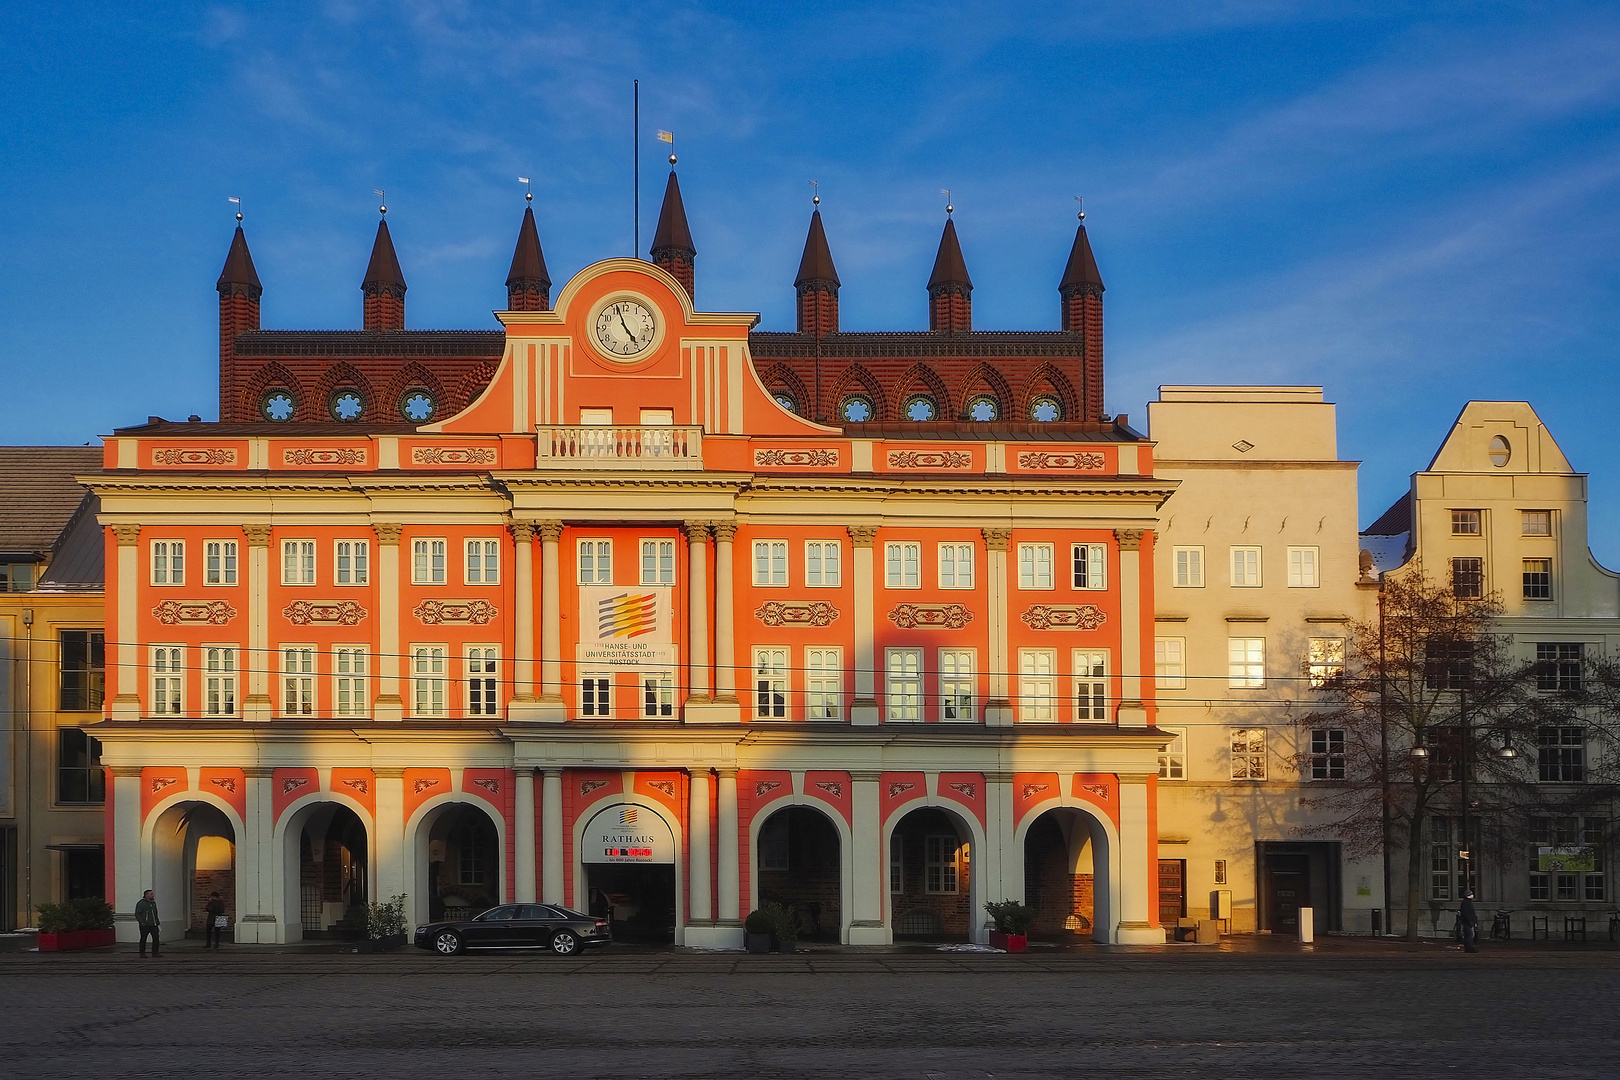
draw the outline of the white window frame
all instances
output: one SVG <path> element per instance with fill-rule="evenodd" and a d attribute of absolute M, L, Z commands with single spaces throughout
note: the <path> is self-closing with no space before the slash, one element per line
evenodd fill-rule
<path fill-rule="evenodd" d="M 640 711 L 642 719 L 672 719 L 675 715 L 675 695 L 673 674 L 669 672 L 644 672 L 639 673 L 638 680 L 641 697 Z"/>
<path fill-rule="evenodd" d="M 841 542 L 837 540 L 806 540 L 805 545 L 805 586 L 811 588 L 835 588 L 841 586 Z"/>
<path fill-rule="evenodd" d="M 639 545 L 640 551 L 639 573 L 641 585 L 674 585 L 676 577 L 676 541 L 671 538 L 642 538 Z M 649 555 L 652 561 L 649 567 Z"/>
<path fill-rule="evenodd" d="M 597 719 L 610 719 L 614 716 L 615 680 L 613 671 L 587 671 L 580 675 L 580 714 L 582 718 Z"/>
<path fill-rule="evenodd" d="M 1019 721 L 1025 723 L 1053 723 L 1059 720 L 1059 707 L 1057 650 L 1047 648 L 1020 648 L 1018 652 L 1019 706 Z"/>
<path fill-rule="evenodd" d="M 1235 689 L 1251 689 L 1262 688 L 1266 686 L 1265 668 L 1266 639 L 1262 637 L 1232 636 L 1228 638 L 1228 658 L 1229 664 L 1228 687 Z"/>
<path fill-rule="evenodd" d="M 484 537 L 466 537 L 463 542 L 464 564 L 464 580 L 466 584 L 494 585 L 500 582 L 501 543 L 499 539 Z"/>
<path fill-rule="evenodd" d="M 885 699 L 884 722 L 918 723 L 923 721 L 923 650 L 915 647 L 885 648 L 884 667 L 885 685 L 884 689 Z"/>
<path fill-rule="evenodd" d="M 443 585 L 447 583 L 448 541 L 443 537 L 419 537 L 412 540 L 412 585 Z"/>
<path fill-rule="evenodd" d="M 238 540 L 204 540 L 204 584 L 208 586 L 233 586 L 238 584 L 239 552 Z"/>
<path fill-rule="evenodd" d="M 1186 639 L 1182 637 L 1167 637 L 1155 637 L 1155 689 L 1186 689 Z"/>
<path fill-rule="evenodd" d="M 411 716 L 423 718 L 441 718 L 449 715 L 449 695 L 450 665 L 447 645 L 443 643 L 412 644 L 410 653 Z"/>
<path fill-rule="evenodd" d="M 977 718 L 977 660 L 976 649 L 941 648 L 937 654 L 941 722 L 974 722 Z"/>
<path fill-rule="evenodd" d="M 361 719 L 370 715 L 369 679 L 370 669 L 369 647 L 365 645 L 340 645 L 332 647 L 332 673 L 333 683 L 332 716 Z"/>
<path fill-rule="evenodd" d="M 1161 730 L 1174 736 L 1173 740 L 1158 754 L 1158 778 L 1162 781 L 1184 781 L 1188 779 L 1187 768 L 1187 729 L 1165 727 L 1161 726 Z"/>
<path fill-rule="evenodd" d="M 281 677 L 281 690 L 280 715 L 284 717 L 316 716 L 319 706 L 316 685 L 318 666 L 315 660 L 316 649 L 312 644 L 284 643 L 278 647 L 279 670 Z"/>
<path fill-rule="evenodd" d="M 1047 542 L 1018 543 L 1016 553 L 1018 568 L 1019 589 L 1027 591 L 1055 590 L 1055 545 Z"/>
<path fill-rule="evenodd" d="M 902 836 L 897 832 L 891 834 L 889 841 L 889 892 L 893 895 L 904 893 L 904 845 Z"/>
<path fill-rule="evenodd" d="M 281 558 L 281 584 L 285 586 L 312 586 L 316 584 L 316 541 L 309 539 L 285 539 L 280 542 Z"/>
<path fill-rule="evenodd" d="M 185 540 L 167 539 L 152 541 L 150 547 L 150 568 L 151 584 L 155 586 L 183 586 L 185 582 Z"/>
<path fill-rule="evenodd" d="M 960 838 L 953 834 L 926 834 L 924 838 L 925 894 L 934 895 L 954 895 L 960 891 L 960 853 L 963 846 Z"/>
<path fill-rule="evenodd" d="M 237 667 L 237 645 L 206 645 L 202 647 L 203 661 L 203 715 L 213 717 L 233 717 L 239 715 L 241 701 L 239 693 L 239 675 Z"/>
<path fill-rule="evenodd" d="M 1254 545 L 1243 545 L 1230 547 L 1229 567 L 1231 574 L 1231 585 L 1235 588 L 1263 588 L 1263 568 L 1262 547 Z"/>
<path fill-rule="evenodd" d="M 842 648 L 832 647 L 806 647 L 805 652 L 806 685 L 805 694 L 805 719 L 813 721 L 840 721 L 844 719 L 843 703 L 844 677 Z"/>
<path fill-rule="evenodd" d="M 1291 546 L 1286 549 L 1287 563 L 1287 588 L 1320 588 L 1319 548 L 1315 546 Z"/>
<path fill-rule="evenodd" d="M 760 539 L 752 541 L 752 580 L 756 587 L 785 587 L 789 586 L 788 541 L 784 539 Z"/>
<path fill-rule="evenodd" d="M 498 646 L 486 644 L 468 644 L 463 647 L 465 714 L 469 717 L 498 717 L 502 715 L 500 658 Z"/>
<path fill-rule="evenodd" d="M 895 541 L 884 543 L 885 582 L 888 589 L 921 589 L 921 543 L 916 541 Z"/>
<path fill-rule="evenodd" d="M 613 544 L 611 538 L 579 538 L 576 543 L 576 559 L 578 584 L 613 584 L 612 554 Z"/>
<path fill-rule="evenodd" d="M 1108 650 L 1092 649 L 1075 649 L 1071 655 L 1074 691 L 1075 721 L 1081 723 L 1106 723 L 1110 721 L 1110 656 Z"/>
<path fill-rule="evenodd" d="M 1318 782 L 1342 781 L 1347 779 L 1347 733 L 1345 729 L 1325 728 L 1309 730 L 1309 767 L 1307 779 Z"/>
<path fill-rule="evenodd" d="M 151 651 L 151 716 L 184 716 L 185 702 L 185 647 L 178 645 L 154 645 Z"/>
<path fill-rule="evenodd" d="M 939 588 L 954 590 L 972 590 L 975 586 L 975 545 L 970 542 L 947 542 L 938 544 L 938 576 Z"/>
<path fill-rule="evenodd" d="M 1071 545 L 1071 583 L 1073 589 L 1081 591 L 1101 591 L 1107 589 L 1107 545 L 1100 543 L 1079 543 Z"/>
<path fill-rule="evenodd" d="M 333 556 L 334 584 L 338 586 L 365 586 L 369 584 L 369 540 L 342 539 L 334 541 Z"/>
<path fill-rule="evenodd" d="M 1343 674 L 1345 667 L 1346 639 L 1338 637 L 1313 637 L 1308 640 L 1307 665 L 1307 676 L 1310 687 L 1319 689 L 1325 686 L 1329 680 Z"/>
<path fill-rule="evenodd" d="M 1205 584 L 1204 561 L 1205 550 L 1203 546 L 1174 546 L 1172 550 L 1172 588 L 1203 588 Z"/>
<path fill-rule="evenodd" d="M 1267 778 L 1268 766 L 1266 729 L 1257 727 L 1241 728 L 1229 728 L 1229 742 L 1231 757 L 1231 780 L 1236 781 L 1264 782 Z"/>
<path fill-rule="evenodd" d="M 1553 536 L 1555 528 L 1554 512 L 1550 510 L 1521 510 L 1521 535 L 1526 537 L 1549 538 Z M 1543 515 L 1547 527 L 1545 531 L 1530 531 L 1531 515 Z"/>
<path fill-rule="evenodd" d="M 791 690 L 789 650 L 786 646 L 756 646 L 752 651 L 752 693 L 754 701 L 753 718 L 757 720 L 790 720 L 789 702 Z"/>

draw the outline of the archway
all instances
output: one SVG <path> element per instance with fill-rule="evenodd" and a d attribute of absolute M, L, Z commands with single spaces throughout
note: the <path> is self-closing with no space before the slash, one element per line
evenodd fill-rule
<path fill-rule="evenodd" d="M 891 934 L 895 940 L 943 941 L 970 941 L 982 920 L 979 877 L 975 870 L 974 831 L 956 812 L 931 805 L 910 810 L 893 823 L 889 834 L 887 880 Z"/>
<path fill-rule="evenodd" d="M 796 910 L 803 940 L 840 942 L 844 907 L 841 839 L 837 829 L 827 814 L 808 806 L 785 806 L 770 814 L 757 829 L 756 858 L 758 904 L 776 901 Z"/>
<path fill-rule="evenodd" d="M 660 814 L 644 804 L 616 803 L 596 811 L 581 829 L 579 845 L 586 911 L 611 920 L 615 940 L 659 945 L 674 943 L 680 922 L 678 909 L 677 846 L 672 828 Z"/>
<path fill-rule="evenodd" d="M 1114 940 L 1118 877 L 1113 839 L 1103 821 L 1081 807 L 1055 805 L 1026 820 L 1019 831 L 1018 848 L 1022 855 L 1024 903 L 1035 909 L 1036 919 L 1030 935 L 1044 940 L 1094 940 L 1105 944 Z"/>
<path fill-rule="evenodd" d="M 414 908 L 425 921 L 468 918 L 504 901 L 504 846 L 498 824 L 484 808 L 473 802 L 448 801 L 421 814 L 414 828 L 415 870 L 412 892 Z"/>
<path fill-rule="evenodd" d="M 180 939 L 192 930 L 200 934 L 205 929 L 206 907 L 211 893 L 218 891 L 234 924 L 237 910 L 235 865 L 236 833 L 233 821 L 222 809 L 206 801 L 178 801 L 160 812 L 154 820 L 150 832 L 152 865 L 151 885 L 158 904 L 163 940 Z"/>
<path fill-rule="evenodd" d="M 351 807 L 335 801 L 312 801 L 292 812 L 283 828 L 283 894 L 282 917 L 286 919 L 285 940 L 291 942 L 307 937 L 363 937 L 367 929 L 367 904 L 371 896 L 371 843 L 367 823 Z"/>

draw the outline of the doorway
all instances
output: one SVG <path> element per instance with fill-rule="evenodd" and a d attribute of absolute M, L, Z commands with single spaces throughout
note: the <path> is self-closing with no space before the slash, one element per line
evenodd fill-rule
<path fill-rule="evenodd" d="M 759 905 L 774 901 L 795 910 L 802 940 L 838 942 L 842 924 L 842 885 L 840 840 L 836 829 L 826 815 L 810 807 L 795 806 L 778 810 L 765 821 L 758 833 L 757 857 Z"/>
<path fill-rule="evenodd" d="M 1297 934 L 1299 927 L 1299 908 L 1312 906 L 1309 860 L 1305 855 L 1274 853 L 1268 853 L 1264 861 L 1262 891 L 1266 910 L 1266 929 L 1272 933 Z"/>
<path fill-rule="evenodd" d="M 614 940 L 630 943 L 657 945 L 674 944 L 676 917 L 675 866 L 668 864 L 595 863 L 586 865 L 589 914 L 610 919 Z"/>
<path fill-rule="evenodd" d="M 1342 865 L 1341 845 L 1336 842 L 1272 842 L 1257 844 L 1258 905 L 1257 928 L 1264 932 L 1296 934 L 1299 928 L 1299 908 L 1312 907 L 1314 930 L 1320 933 L 1340 930 L 1342 921 L 1341 877 Z"/>
<path fill-rule="evenodd" d="M 1186 860 L 1173 860 L 1159 859 L 1158 864 L 1158 918 L 1160 926 L 1174 929 L 1182 918 L 1186 918 Z"/>

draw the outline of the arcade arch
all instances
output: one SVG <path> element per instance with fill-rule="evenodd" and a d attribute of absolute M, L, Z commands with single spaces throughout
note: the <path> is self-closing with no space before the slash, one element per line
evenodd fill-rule
<path fill-rule="evenodd" d="M 155 812 L 148 820 L 146 844 L 149 855 L 150 874 L 144 887 L 154 889 L 164 941 L 182 938 L 188 930 L 204 930 L 205 907 L 210 893 L 218 890 L 235 922 L 236 904 L 236 846 L 240 823 L 233 810 L 206 799 L 180 798 Z"/>
<path fill-rule="evenodd" d="M 774 900 L 787 905 L 798 913 L 803 940 L 847 943 L 852 901 L 848 826 L 840 817 L 809 802 L 780 800 L 754 819 L 751 825 L 752 867 L 750 909 Z"/>
<path fill-rule="evenodd" d="M 977 823 L 947 804 L 931 801 L 911 804 L 890 821 L 885 838 L 884 886 L 891 939 L 950 941 L 977 940 L 983 921 L 984 873 L 981 856 L 985 849 L 983 832 Z"/>
<path fill-rule="evenodd" d="M 1016 831 L 1013 845 L 1018 864 L 1014 880 L 1023 882 L 1024 902 L 1037 910 L 1032 936 L 1053 939 L 1089 938 L 1103 944 L 1116 941 L 1120 894 L 1120 868 L 1118 834 L 1111 821 L 1081 801 L 1066 799 L 1054 800 L 1028 813 Z"/>

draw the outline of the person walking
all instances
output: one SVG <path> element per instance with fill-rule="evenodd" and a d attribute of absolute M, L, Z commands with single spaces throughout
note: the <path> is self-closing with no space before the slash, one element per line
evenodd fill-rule
<path fill-rule="evenodd" d="M 1479 919 L 1474 903 L 1474 893 L 1470 890 L 1465 890 L 1461 901 L 1458 919 L 1462 934 L 1465 951 L 1469 953 L 1477 952 L 1477 934 Z"/>
<path fill-rule="evenodd" d="M 205 928 L 205 949 L 212 948 L 217 950 L 220 946 L 222 933 L 226 921 L 225 906 L 217 891 L 211 893 L 206 907 Z"/>
<path fill-rule="evenodd" d="M 160 920 L 153 890 L 145 890 L 141 900 L 137 901 L 134 911 L 140 934 L 140 956 L 146 957 L 146 942 L 149 935 L 153 941 L 153 957 L 161 956 Z"/>

